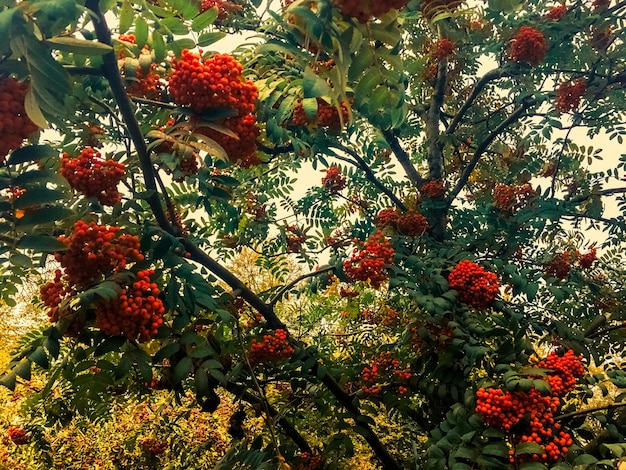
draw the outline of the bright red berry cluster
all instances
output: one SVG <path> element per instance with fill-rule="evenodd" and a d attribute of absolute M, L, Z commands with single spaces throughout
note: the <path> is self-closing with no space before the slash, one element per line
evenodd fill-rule
<path fill-rule="evenodd" d="M 413 376 L 409 367 L 402 367 L 399 361 L 393 358 L 390 352 L 382 352 L 374 357 L 368 366 L 364 367 L 361 373 L 361 377 L 363 384 L 361 388 L 365 394 L 378 394 L 382 392 L 385 385 L 390 383 L 396 386 L 401 395 L 406 394 L 408 390 L 406 385 Z"/>
<path fill-rule="evenodd" d="M 362 249 L 355 251 L 349 259 L 344 262 L 343 267 L 347 278 L 351 281 L 369 281 L 372 287 L 379 288 L 388 276 L 385 268 L 393 262 L 394 250 L 391 246 L 388 239 L 379 231 L 371 236 L 363 245 Z"/>
<path fill-rule="evenodd" d="M 420 191 L 421 195 L 427 198 L 432 199 L 442 199 L 445 195 L 446 189 L 444 180 L 431 180 L 421 186 Z"/>
<path fill-rule="evenodd" d="M 377 227 L 382 228 L 390 227 L 394 229 L 399 233 L 411 237 L 422 236 L 429 228 L 429 224 L 426 218 L 421 214 L 415 211 L 409 211 L 403 214 L 399 214 L 395 209 L 388 208 L 380 211 L 376 218 L 376 223 Z"/>
<path fill-rule="evenodd" d="M 597 258 L 597 252 L 596 248 L 592 246 L 589 249 L 587 253 L 581 255 L 578 250 L 567 250 L 554 256 L 549 262 L 544 265 L 544 273 L 549 276 L 559 279 L 565 279 L 569 274 L 572 268 L 577 265 L 578 268 L 584 270 L 589 269 Z"/>
<path fill-rule="evenodd" d="M 22 428 L 14 426 L 10 426 L 7 431 L 7 435 L 12 442 L 17 445 L 23 445 L 29 443 L 29 437 L 26 431 Z"/>
<path fill-rule="evenodd" d="M 147 341 L 158 332 L 158 328 L 162 323 L 162 318 L 165 309 L 159 296 L 160 291 L 157 285 L 151 281 L 150 276 L 155 272 L 151 270 L 143 270 L 136 273 L 136 280 L 130 285 L 122 287 L 120 295 L 114 299 L 100 301 L 96 308 L 96 326 L 107 335 L 114 336 L 123 336 L 131 340 Z"/>
<path fill-rule="evenodd" d="M 458 263 L 448 278 L 450 288 L 458 291 L 460 300 L 479 310 L 483 310 L 489 307 L 499 292 L 499 282 L 496 274 L 488 271 L 475 263 L 468 260 L 465 260 Z"/>
<path fill-rule="evenodd" d="M 367 309 L 361 310 L 359 313 L 359 319 L 367 323 L 374 325 L 382 325 L 386 327 L 391 327 L 396 325 L 400 322 L 400 317 L 397 310 L 388 307 L 375 310 Z"/>
<path fill-rule="evenodd" d="M 140 68 L 138 68 L 135 75 L 132 80 L 127 77 L 129 83 L 126 90 L 129 95 L 155 100 L 160 100 L 162 96 L 165 86 L 164 82 L 161 79 L 161 75 L 155 71 L 157 64 L 151 64 L 147 73 Z"/>
<path fill-rule="evenodd" d="M 562 357 L 553 352 L 534 366 L 548 369 L 544 380 L 551 386 L 552 394 L 543 396 L 534 387 L 526 392 L 511 392 L 496 388 L 480 388 L 476 393 L 477 400 L 476 411 L 489 426 L 496 427 L 509 431 L 515 428 L 515 432 L 509 435 L 514 446 L 526 442 L 533 442 L 542 446 L 545 450 L 540 454 L 523 454 L 517 457 L 513 448 L 510 452 L 511 463 L 529 460 L 539 460 L 545 462 L 555 461 L 567 453 L 573 442 L 569 434 L 560 430 L 560 424 L 555 421 L 554 414 L 561 406 L 561 397 L 573 389 L 576 383 L 576 379 L 583 376 L 585 372 L 580 356 L 576 356 L 570 349 Z"/>
<path fill-rule="evenodd" d="M 167 441 L 151 438 L 143 438 L 140 442 L 141 447 L 142 447 L 152 454 L 156 456 L 163 454 L 167 449 L 169 447 Z"/>
<path fill-rule="evenodd" d="M 72 188 L 81 193 L 86 197 L 96 197 L 101 204 L 111 206 L 121 201 L 121 195 L 116 187 L 125 176 L 125 165 L 114 160 L 106 160 L 102 158 L 100 153 L 88 146 L 75 158 L 70 158 L 68 154 L 64 152 L 61 159 L 61 173 L 67 180 Z"/>
<path fill-rule="evenodd" d="M 223 147 L 230 161 L 234 163 L 237 162 L 242 168 L 248 168 L 260 164 L 261 162 L 257 154 L 257 146 L 256 142 L 260 132 L 256 122 L 256 118 L 254 114 L 248 114 L 242 117 L 236 116 L 225 119 L 220 124 L 227 128 L 236 134 L 237 138 L 230 136 L 218 131 L 208 128 L 200 128 L 196 131 L 214 140 Z"/>
<path fill-rule="evenodd" d="M 327 169 L 326 175 L 322 179 L 322 184 L 326 190 L 332 193 L 338 193 L 346 187 L 346 179 L 341 173 L 339 168 L 335 166 L 332 166 Z"/>
<path fill-rule="evenodd" d="M 286 331 L 281 329 L 276 329 L 273 334 L 264 335 L 261 340 L 252 339 L 248 355 L 249 362 L 253 365 L 277 362 L 290 358 L 295 352 L 294 348 L 289 343 Z"/>
<path fill-rule="evenodd" d="M 435 60 L 440 61 L 450 56 L 454 51 L 456 47 L 455 43 L 451 40 L 447 38 L 443 38 L 435 42 L 432 49 L 431 53 Z"/>
<path fill-rule="evenodd" d="M 169 91 L 176 103 L 185 106 L 189 106 L 195 111 L 200 113 L 209 109 L 225 107 L 237 110 L 241 117 L 255 112 L 255 102 L 258 96 L 257 87 L 250 81 L 245 81 L 242 75 L 243 67 L 235 58 L 227 54 L 217 54 L 207 60 L 202 60 L 200 54 L 184 50 L 180 59 L 173 59 L 174 72 L 169 82 Z"/>
<path fill-rule="evenodd" d="M 378 18 L 382 16 L 392 9 L 402 9 L 408 4 L 408 0 L 334 0 L 341 12 L 345 15 L 357 19 L 360 23 L 365 23 L 372 17 Z"/>
<path fill-rule="evenodd" d="M 547 42 L 543 33 L 530 26 L 522 26 L 513 39 L 510 49 L 509 54 L 510 59 L 515 62 L 524 62 L 533 65 L 539 65 L 544 59 L 547 52 Z"/>
<path fill-rule="evenodd" d="M 18 81 L 11 77 L 6 77 L 0 81 L 0 132 L 2 135 L 0 142 L 0 164 L 4 162 L 5 156 L 12 150 L 19 149 L 25 139 L 38 130 L 38 126 L 33 123 L 27 115 L 25 110 L 24 103 L 28 88 L 26 84 Z"/>
<path fill-rule="evenodd" d="M 597 251 L 595 247 L 591 246 L 587 253 L 581 255 L 578 259 L 578 264 L 581 269 L 590 269 L 597 257 Z"/>
<path fill-rule="evenodd" d="M 495 186 L 493 193 L 494 206 L 502 212 L 513 213 L 524 207 L 529 205 L 533 201 L 537 194 L 530 184 L 527 183 L 522 185 L 506 185 L 501 183 Z"/>
<path fill-rule="evenodd" d="M 555 104 L 555 108 L 562 113 L 570 112 L 576 110 L 580 104 L 581 100 L 587 89 L 587 83 L 584 78 L 580 78 L 571 82 L 567 82 L 561 83 L 557 89 L 557 99 Z"/>
<path fill-rule="evenodd" d="M 546 18 L 550 20 L 557 21 L 567 14 L 568 8 L 566 5 L 558 5 L 552 7 L 545 16 L 546 16 Z"/>

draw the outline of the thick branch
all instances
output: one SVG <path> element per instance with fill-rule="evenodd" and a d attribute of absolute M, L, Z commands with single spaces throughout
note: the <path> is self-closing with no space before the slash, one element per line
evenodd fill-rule
<path fill-rule="evenodd" d="M 399 208 L 403 211 L 407 210 L 406 206 L 400 201 L 390 189 L 385 186 L 377 179 L 375 174 L 372 171 L 369 166 L 356 152 L 349 148 L 339 144 L 335 144 L 334 147 L 350 155 L 357 163 L 358 168 L 365 172 L 367 179 L 375 185 L 379 189 Z"/>
<path fill-rule="evenodd" d="M 452 134 L 460 124 L 465 114 L 488 83 L 492 81 L 509 75 L 509 73 L 501 69 L 495 69 L 486 73 L 475 85 L 470 95 L 464 103 L 445 131 L 446 134 Z"/>
<path fill-rule="evenodd" d="M 411 162 L 409 156 L 403 148 L 402 148 L 398 139 L 390 130 L 385 130 L 383 134 L 397 160 L 403 168 L 409 179 L 415 187 L 419 188 L 424 183 L 424 179 L 422 177 L 417 171 L 415 167 Z"/>
<path fill-rule="evenodd" d="M 583 416 L 589 414 L 599 411 L 611 411 L 619 408 L 626 407 L 626 403 L 613 403 L 613 404 L 580 410 L 553 417 L 556 420 L 565 420 L 579 416 Z"/>
<path fill-rule="evenodd" d="M 430 105 L 426 123 L 426 131 L 429 144 L 428 151 L 428 157 L 429 179 L 438 180 L 442 179 L 443 163 L 443 159 L 442 146 L 439 138 L 440 134 L 439 128 L 447 78 L 447 60 L 441 60 L 438 65 L 438 70 L 434 93 Z"/>
<path fill-rule="evenodd" d="M 448 202 L 449 206 L 467 183 L 472 172 L 483 154 L 494 140 L 510 125 L 521 117 L 525 112 L 527 108 L 534 104 L 534 100 L 528 100 L 518 107 L 477 146 L 472 158 L 461 174 L 455 188 L 451 191 Z"/>

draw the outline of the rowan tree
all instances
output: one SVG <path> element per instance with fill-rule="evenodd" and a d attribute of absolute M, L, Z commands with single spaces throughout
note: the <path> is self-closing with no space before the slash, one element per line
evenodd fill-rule
<path fill-rule="evenodd" d="M 30 378 L 33 367 L 44 372 L 48 383 L 29 403 L 24 419 L 30 433 L 11 431 L 11 439 L 46 456 L 46 427 L 79 413 L 95 417 L 112 401 L 157 388 L 171 390 L 173 400 L 192 394 L 201 412 L 214 412 L 224 392 L 265 416 L 265 428 L 254 442 L 242 441 L 223 456 L 222 469 L 246 462 L 261 468 L 343 468 L 356 443 L 366 445 L 379 468 L 611 468 L 625 454 L 624 263 L 626 155 L 618 156 L 625 132 L 624 1 L 553 2 L 425 0 L 365 2 L 320 0 L 207 2 L 174 0 L 124 1 L 6 0 L 0 10 L 0 84 L 2 147 L 0 178 L 1 298 L 10 304 L 23 279 L 53 263 L 56 271 L 33 300 L 48 311 L 52 324 L 26 335 L 0 382 L 9 389 Z M 243 282 L 227 262 L 245 249 L 258 253 L 256 264 L 281 283 L 262 291 Z M 225 52 L 219 39 L 246 31 L 254 38 Z M 305 273 L 290 277 L 289 257 L 302 263 Z M 245 427 L 245 413 L 231 418 L 237 430 Z M 604 406 L 593 406 L 594 393 L 607 397 Z M 160 441 L 145 442 L 145 448 L 163 451 Z M 287 308 L 297 295 L 298 309 Z"/>

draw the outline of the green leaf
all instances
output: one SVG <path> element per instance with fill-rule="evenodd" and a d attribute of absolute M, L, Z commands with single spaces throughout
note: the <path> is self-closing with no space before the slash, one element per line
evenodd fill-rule
<path fill-rule="evenodd" d="M 53 223 L 71 218 L 74 213 L 71 209 L 60 206 L 54 206 L 52 207 L 47 207 L 35 210 L 32 212 L 17 220 L 16 226 L 23 228 L 30 226 L 42 225 L 44 224 Z"/>
<path fill-rule="evenodd" d="M 504 442 L 499 443 L 494 443 L 488 444 L 482 449 L 482 453 L 488 455 L 499 457 L 508 457 L 509 453 L 508 454 L 508 449 Z"/>
<path fill-rule="evenodd" d="M 206 396 L 209 390 L 209 380 L 208 375 L 205 369 L 201 368 L 196 368 L 194 375 L 194 384 L 197 396 Z"/>
<path fill-rule="evenodd" d="M 217 18 L 219 11 L 217 7 L 214 7 L 207 10 L 196 17 L 192 20 L 191 27 L 192 31 L 198 33 L 210 25 L 214 23 Z"/>
<path fill-rule="evenodd" d="M 155 30 L 152 33 L 152 45 L 154 52 L 156 62 L 161 62 L 166 56 L 166 52 L 165 43 L 162 34 Z"/>
<path fill-rule="evenodd" d="M 67 36 L 61 36 L 57 37 L 53 37 L 46 40 L 46 43 L 51 44 L 53 48 L 60 50 L 88 56 L 95 55 L 103 55 L 113 51 L 113 47 L 112 46 L 95 41 L 90 41 Z"/>
<path fill-rule="evenodd" d="M 14 205 L 15 208 L 26 208 L 48 204 L 51 204 L 63 199 L 65 196 L 65 192 L 58 189 L 49 189 L 45 187 L 34 187 L 36 188 L 29 189 L 23 194 L 15 200 Z"/>
<path fill-rule="evenodd" d="M 47 369 L 49 366 L 49 362 L 48 357 L 43 347 L 44 346 L 38 346 L 28 357 L 28 359 L 44 369 Z"/>
<path fill-rule="evenodd" d="M 580 465 L 584 466 L 591 465 L 597 462 L 598 460 L 597 458 L 589 454 L 583 454 L 579 455 L 574 459 L 572 463 L 575 465 Z"/>
<path fill-rule="evenodd" d="M 198 47 L 206 47 L 213 44 L 226 36 L 226 33 L 221 31 L 217 31 L 215 32 L 211 32 L 203 33 L 199 35 L 197 43 Z"/>
<path fill-rule="evenodd" d="M 129 30 L 133 23 L 134 17 L 134 9 L 128 0 L 124 0 L 120 9 L 118 27 L 121 34 L 125 33 Z"/>
<path fill-rule="evenodd" d="M 173 383 L 179 383 L 187 377 L 191 371 L 193 367 L 193 363 L 191 357 L 183 357 L 176 365 L 172 377 Z"/>
<path fill-rule="evenodd" d="M 1 385 L 7 388 L 12 391 L 16 390 L 15 389 L 16 384 L 17 376 L 14 372 L 8 372 L 0 377 L 0 385 Z"/>
<path fill-rule="evenodd" d="M 40 128 L 47 128 L 48 124 L 47 120 L 44 116 L 34 94 L 30 88 L 25 97 L 25 102 L 24 104 L 26 113 L 30 120 Z"/>
<path fill-rule="evenodd" d="M 16 165 L 27 162 L 35 161 L 44 158 L 49 158 L 58 157 L 59 153 L 58 151 L 49 145 L 31 145 L 22 147 L 12 152 L 7 162 L 8 165 Z"/>
<path fill-rule="evenodd" d="M 544 447 L 534 442 L 523 442 L 515 447 L 515 455 L 530 454 L 540 454 L 544 453 Z"/>
<path fill-rule="evenodd" d="M 303 76 L 303 88 L 304 98 L 331 96 L 332 94 L 332 90 L 326 80 L 315 74 L 311 68 L 307 66 L 305 69 Z"/>
<path fill-rule="evenodd" d="M 173 16 L 171 17 L 163 18 L 160 22 L 161 26 L 165 26 L 172 34 L 177 35 L 181 35 L 183 36 L 188 34 L 189 30 L 185 23 L 178 18 Z"/>
<path fill-rule="evenodd" d="M 18 376 L 26 380 L 30 380 L 31 376 L 31 362 L 28 358 L 23 358 L 18 364 L 12 367 L 12 371 Z"/>
<path fill-rule="evenodd" d="M 32 265 L 32 261 L 30 257 L 20 253 L 13 253 L 10 257 L 10 261 L 11 265 L 21 267 L 31 267 Z"/>
<path fill-rule="evenodd" d="M 61 251 L 67 250 L 67 245 L 56 238 L 48 235 L 24 235 L 18 240 L 16 247 L 23 249 L 31 249 L 37 252 L 51 253 Z"/>
<path fill-rule="evenodd" d="M 149 35 L 148 25 L 144 18 L 140 16 L 136 19 L 135 24 L 135 28 L 134 32 L 135 36 L 135 40 L 138 47 L 141 48 L 148 42 L 148 33 Z"/>
<path fill-rule="evenodd" d="M 522 470 L 546 470 L 550 468 L 545 465 L 538 462 L 527 462 L 520 464 L 519 469 Z"/>

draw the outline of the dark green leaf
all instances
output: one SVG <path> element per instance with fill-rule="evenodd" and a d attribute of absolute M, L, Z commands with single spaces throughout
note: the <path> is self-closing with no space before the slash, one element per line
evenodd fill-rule
<path fill-rule="evenodd" d="M 18 149 L 12 152 L 7 162 L 8 165 L 15 165 L 27 162 L 35 161 L 43 158 L 58 157 L 59 153 L 56 149 L 48 145 L 29 145 Z"/>
<path fill-rule="evenodd" d="M 207 10 L 196 17 L 192 20 L 191 27 L 192 31 L 198 33 L 210 25 L 214 23 L 217 18 L 219 10 L 216 6 Z"/>
<path fill-rule="evenodd" d="M 53 48 L 78 54 L 87 56 L 96 55 L 103 55 L 113 51 L 112 46 L 95 41 L 91 41 L 65 36 L 60 36 L 47 39 L 46 42 L 51 44 Z"/>

